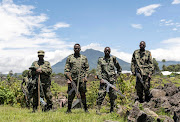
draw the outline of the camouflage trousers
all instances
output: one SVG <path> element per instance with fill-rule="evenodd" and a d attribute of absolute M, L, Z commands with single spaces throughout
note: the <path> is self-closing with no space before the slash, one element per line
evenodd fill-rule
<path fill-rule="evenodd" d="M 41 94 L 41 97 L 45 97 L 46 101 L 47 101 L 47 106 L 52 106 L 52 94 L 50 88 L 50 84 L 46 84 L 42 83 L 42 87 L 44 94 Z M 37 89 L 34 89 L 33 96 L 33 109 L 37 109 L 38 103 L 38 88 L 37 90 L 38 87 L 35 88 Z"/>
<path fill-rule="evenodd" d="M 106 95 L 106 89 L 107 85 L 104 83 L 100 83 L 99 92 L 98 91 L 97 105 L 101 105 Z M 113 104 L 114 104 L 115 99 L 117 99 L 117 95 L 115 90 L 114 89 L 110 87 L 109 90 L 108 95 L 109 93 L 110 103 Z M 115 83 L 110 83 L 113 84 Z"/>
<path fill-rule="evenodd" d="M 149 92 L 150 86 L 150 78 L 149 77 L 144 75 L 142 78 L 143 78 L 144 84 L 141 83 L 138 77 L 136 77 L 136 86 L 135 86 L 137 93 L 137 95 L 141 101 L 143 98 L 143 92 L 145 95 L 145 100 L 148 101 L 150 96 L 150 90 Z"/>
<path fill-rule="evenodd" d="M 80 82 L 79 85 L 79 90 L 81 97 L 82 102 L 85 107 L 86 105 L 86 94 L 85 93 L 87 92 L 86 87 L 86 82 Z M 68 94 L 68 109 L 71 109 L 71 107 L 73 100 L 74 99 L 76 94 L 74 90 L 71 94 Z M 69 93 L 69 92 L 72 88 L 71 83 L 68 83 L 68 89 L 67 93 Z M 75 82 L 76 84 L 77 86 L 77 82 Z"/>

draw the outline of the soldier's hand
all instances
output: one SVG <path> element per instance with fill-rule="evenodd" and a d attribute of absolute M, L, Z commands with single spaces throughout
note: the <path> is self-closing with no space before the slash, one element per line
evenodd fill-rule
<path fill-rule="evenodd" d="M 87 82 L 88 81 L 86 76 L 85 78 L 84 76 L 84 82 Z"/>
<path fill-rule="evenodd" d="M 40 68 L 39 68 L 35 71 L 38 73 L 42 73 L 42 69 Z"/>
<path fill-rule="evenodd" d="M 101 84 L 105 82 L 104 81 L 102 78 L 100 81 Z"/>
<path fill-rule="evenodd" d="M 71 80 L 68 79 L 67 82 L 69 85 L 71 82 Z"/>
<path fill-rule="evenodd" d="M 148 77 L 151 78 L 151 75 L 149 73 Z"/>

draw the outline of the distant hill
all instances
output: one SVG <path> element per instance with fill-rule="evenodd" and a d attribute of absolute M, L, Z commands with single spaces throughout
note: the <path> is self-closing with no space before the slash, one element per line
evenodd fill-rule
<path fill-rule="evenodd" d="M 97 67 L 97 64 L 98 58 L 104 56 L 104 53 L 96 50 L 90 49 L 88 49 L 83 52 L 82 50 L 81 54 L 86 56 L 88 60 L 88 62 L 90 66 L 90 70 Z M 65 58 L 61 61 L 52 66 L 52 68 L 53 72 L 58 73 L 64 73 L 64 68 L 66 61 L 67 57 Z M 122 68 L 122 70 L 130 70 L 130 63 L 128 63 L 118 58 L 117 59 L 120 64 Z"/>
<path fill-rule="evenodd" d="M 158 67 L 159 65 L 160 70 L 162 70 L 162 66 L 165 65 L 166 66 L 173 65 L 180 64 L 180 61 L 167 61 L 163 63 L 162 61 L 157 61 L 158 63 Z"/>

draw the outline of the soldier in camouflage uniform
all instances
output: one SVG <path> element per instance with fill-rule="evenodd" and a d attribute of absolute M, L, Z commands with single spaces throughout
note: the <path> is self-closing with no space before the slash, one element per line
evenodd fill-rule
<path fill-rule="evenodd" d="M 42 50 L 38 51 L 38 54 L 39 60 L 32 63 L 31 67 L 34 67 L 35 69 L 35 71 L 32 70 L 32 69 L 29 71 L 36 74 L 36 91 L 37 92 L 33 93 L 33 111 L 37 110 L 38 102 L 38 91 L 37 87 L 38 88 L 37 84 L 39 75 L 40 75 L 40 79 L 41 83 L 45 98 L 47 102 L 46 110 L 48 110 L 52 109 L 52 94 L 50 88 L 51 83 L 51 79 L 50 74 L 51 76 L 52 70 L 50 64 L 48 61 L 44 61 L 44 52 L 45 51 Z M 42 92 L 41 95 L 42 97 Z M 33 79 L 32 80 L 33 82 Z"/>
<path fill-rule="evenodd" d="M 104 50 L 105 55 L 104 57 L 100 57 L 98 60 L 97 71 L 97 75 L 100 80 L 100 85 L 98 94 L 97 103 L 97 108 L 96 113 L 99 114 L 100 114 L 100 111 L 101 105 L 106 95 L 106 88 L 107 86 L 104 82 L 103 84 L 103 79 L 107 80 L 108 81 L 110 82 L 108 83 L 115 84 L 115 82 L 117 75 L 120 75 L 122 69 L 121 68 L 121 67 L 118 62 L 115 56 L 110 56 L 111 49 L 108 47 L 107 46 Z M 113 112 L 114 110 L 114 104 L 115 100 L 117 97 L 116 91 L 112 88 L 110 88 L 109 91 L 110 103 L 111 105 L 110 112 Z M 116 76 L 115 70 L 115 66 L 117 70 L 117 74 Z"/>
<path fill-rule="evenodd" d="M 151 76 L 153 72 L 153 62 L 152 57 L 150 51 L 146 50 L 145 51 L 146 43 L 143 41 L 141 41 L 139 47 L 141 48 L 139 49 L 134 51 L 132 58 L 131 65 L 131 70 L 133 75 L 135 76 L 136 76 L 136 81 L 136 87 L 135 87 L 137 92 L 138 100 L 141 102 L 143 102 L 143 90 L 145 94 L 145 101 L 149 102 L 148 101 L 150 100 L 150 94 L 149 90 L 150 86 L 150 82 Z M 139 74 L 141 75 L 143 82 L 144 80 L 143 85 L 140 81 L 139 77 L 137 77 L 137 73 L 141 73 Z"/>
<path fill-rule="evenodd" d="M 80 51 L 81 49 L 79 44 L 75 44 L 74 47 L 74 54 L 69 55 L 66 61 L 64 73 L 67 79 L 68 83 L 68 92 L 72 89 L 71 83 L 71 79 L 75 82 L 77 87 L 78 87 L 77 84 L 79 81 L 79 89 L 78 89 L 80 93 L 81 98 L 84 108 L 85 112 L 89 112 L 88 111 L 86 103 L 86 95 L 85 93 L 87 92 L 86 87 L 87 78 L 88 74 L 89 68 L 88 60 L 87 60 L 86 56 L 80 54 Z M 75 91 L 70 95 L 68 94 L 68 108 L 66 113 L 71 113 L 71 108 L 73 100 L 75 96 Z M 70 77 L 69 75 L 70 73 Z"/>

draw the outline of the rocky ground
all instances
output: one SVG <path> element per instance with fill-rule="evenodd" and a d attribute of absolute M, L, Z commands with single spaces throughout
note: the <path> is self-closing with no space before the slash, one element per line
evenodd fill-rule
<path fill-rule="evenodd" d="M 133 108 L 130 112 L 129 110 L 128 121 L 129 122 L 152 122 L 156 121 L 161 122 L 159 121 L 168 122 L 180 122 L 180 87 L 176 87 L 173 83 L 166 83 L 168 84 L 164 84 L 164 86 L 159 85 L 158 87 L 152 89 L 151 91 L 151 95 L 152 97 L 150 101 L 149 102 L 139 103 L 137 100 L 133 106 Z M 159 115 L 156 113 L 161 113 L 159 112 L 163 112 L 167 115 Z"/>

